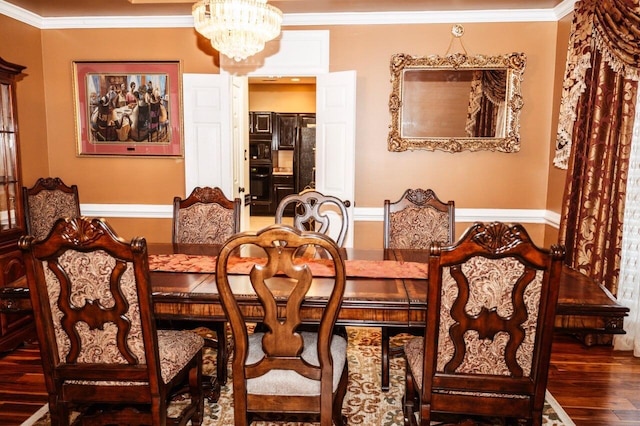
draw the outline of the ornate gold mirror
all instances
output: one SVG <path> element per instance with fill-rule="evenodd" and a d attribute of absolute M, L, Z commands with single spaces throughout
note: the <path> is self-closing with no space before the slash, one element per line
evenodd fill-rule
<path fill-rule="evenodd" d="M 451 152 L 487 150 L 511 153 L 519 151 L 520 146 L 519 125 L 519 114 L 523 105 L 521 87 L 526 60 L 525 53 L 516 53 L 494 56 L 457 54 L 442 56 L 434 55 L 419 57 L 403 54 L 392 55 L 390 66 L 392 89 L 389 101 L 391 120 L 388 142 L 388 151 L 402 151 L 418 149 L 447 151 Z"/>

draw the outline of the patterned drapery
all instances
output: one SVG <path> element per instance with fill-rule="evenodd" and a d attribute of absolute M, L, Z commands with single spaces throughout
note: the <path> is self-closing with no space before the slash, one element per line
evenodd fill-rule
<path fill-rule="evenodd" d="M 640 11 L 637 0 L 584 0 L 576 2 L 561 109 L 555 165 L 568 167 L 560 230 L 560 235 L 567 249 L 567 263 L 605 286 L 616 296 L 620 263 L 625 195 L 639 72 L 640 46 Z"/>
<path fill-rule="evenodd" d="M 468 137 L 504 137 L 504 119 L 500 118 L 504 116 L 506 97 L 507 74 L 506 70 L 479 70 L 474 72 L 472 81 L 465 129 Z"/>
<path fill-rule="evenodd" d="M 567 56 L 556 144 L 555 166 L 562 169 L 568 168 L 572 142 L 577 139 L 573 135 L 577 122 L 577 116 L 580 105 L 584 103 L 589 91 L 598 89 L 587 85 L 587 70 L 592 69 L 594 63 L 601 61 L 596 56 L 602 56 L 609 67 L 629 80 L 636 81 L 640 80 L 640 11 L 638 0 L 577 0 L 575 7 Z"/>

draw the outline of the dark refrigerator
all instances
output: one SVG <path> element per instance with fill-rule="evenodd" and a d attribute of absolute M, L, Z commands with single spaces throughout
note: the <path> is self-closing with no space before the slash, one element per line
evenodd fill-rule
<path fill-rule="evenodd" d="M 315 188 L 315 159 L 316 129 L 314 123 L 309 123 L 305 126 L 299 127 L 298 141 L 295 146 L 293 163 L 295 182 L 295 192 L 298 193 L 306 189 Z"/>

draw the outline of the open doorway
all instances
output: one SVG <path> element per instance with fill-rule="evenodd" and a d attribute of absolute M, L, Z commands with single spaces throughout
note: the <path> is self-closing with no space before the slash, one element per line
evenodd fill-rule
<path fill-rule="evenodd" d="M 307 188 L 315 188 L 315 151 L 316 77 L 292 77 L 250 77 L 248 83 L 249 127 L 249 171 L 251 202 L 250 212 L 251 229 L 259 229 L 274 222 L 275 209 L 282 198 L 292 193 L 297 193 Z"/>

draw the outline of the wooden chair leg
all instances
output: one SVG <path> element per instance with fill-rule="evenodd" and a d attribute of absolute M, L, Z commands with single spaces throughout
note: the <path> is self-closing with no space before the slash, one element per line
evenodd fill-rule
<path fill-rule="evenodd" d="M 389 328 L 384 326 L 381 329 L 381 388 L 383 392 L 389 391 L 389 347 L 390 343 Z"/>

